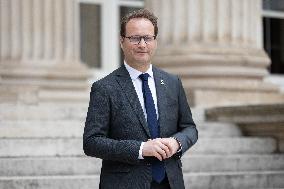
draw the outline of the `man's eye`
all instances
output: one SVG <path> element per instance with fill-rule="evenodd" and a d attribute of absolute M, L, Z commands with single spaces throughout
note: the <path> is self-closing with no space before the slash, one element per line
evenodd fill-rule
<path fill-rule="evenodd" d="M 147 41 L 151 41 L 152 39 L 152 37 L 144 37 L 144 40 Z"/>
<path fill-rule="evenodd" d="M 140 37 L 132 37 L 132 40 L 135 41 L 140 41 Z"/>

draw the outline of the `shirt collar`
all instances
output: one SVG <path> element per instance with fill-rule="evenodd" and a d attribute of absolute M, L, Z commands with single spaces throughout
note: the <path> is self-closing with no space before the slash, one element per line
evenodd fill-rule
<path fill-rule="evenodd" d="M 130 66 L 124 61 L 125 68 L 126 68 L 129 73 L 132 80 L 136 80 L 143 72 L 139 71 L 134 68 Z M 152 64 L 151 63 L 149 69 L 144 73 L 148 73 L 150 76 L 151 77 L 153 78 Z"/>

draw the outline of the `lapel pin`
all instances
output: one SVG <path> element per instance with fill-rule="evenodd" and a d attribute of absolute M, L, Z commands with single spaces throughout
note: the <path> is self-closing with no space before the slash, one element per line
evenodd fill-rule
<path fill-rule="evenodd" d="M 165 84 L 163 80 L 161 80 L 161 85 L 164 85 Z"/>

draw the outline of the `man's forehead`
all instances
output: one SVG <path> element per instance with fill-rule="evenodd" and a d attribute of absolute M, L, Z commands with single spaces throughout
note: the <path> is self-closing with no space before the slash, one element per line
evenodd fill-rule
<path fill-rule="evenodd" d="M 149 30 L 149 29 L 154 31 L 154 26 L 150 20 L 146 18 L 134 18 L 130 20 L 129 20 L 126 25 L 126 32 L 132 30 Z"/>
<path fill-rule="evenodd" d="M 152 24 L 153 25 L 151 21 L 149 19 L 145 18 L 141 17 L 143 18 L 133 18 L 129 20 L 126 24 L 126 26 L 131 23 L 142 22 L 148 22 Z"/>

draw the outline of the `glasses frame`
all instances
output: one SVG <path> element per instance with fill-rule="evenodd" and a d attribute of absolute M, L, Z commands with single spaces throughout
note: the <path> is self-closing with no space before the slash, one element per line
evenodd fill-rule
<path fill-rule="evenodd" d="M 155 35 L 151 36 L 152 35 L 139 36 L 136 35 L 132 36 L 122 36 L 125 38 L 129 39 L 130 43 L 134 44 L 139 45 L 143 37 L 144 42 L 147 44 L 155 40 L 156 40 L 156 36 Z M 139 41 L 137 42 L 132 41 L 130 40 L 134 37 L 139 37 Z M 150 41 L 144 39 L 147 37 L 150 37 L 154 39 Z"/>

